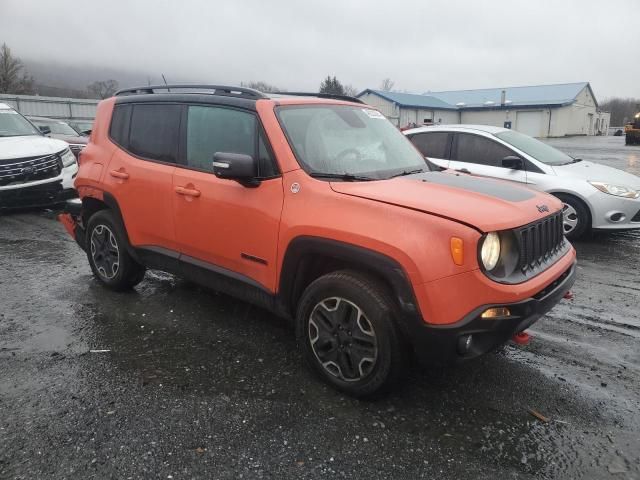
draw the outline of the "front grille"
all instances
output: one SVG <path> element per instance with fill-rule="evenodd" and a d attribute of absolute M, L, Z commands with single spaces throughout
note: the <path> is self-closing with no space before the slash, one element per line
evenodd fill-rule
<path fill-rule="evenodd" d="M 640 222 L 640 212 L 639 210 L 631 220 L 631 222 Z"/>
<path fill-rule="evenodd" d="M 534 295 L 533 296 L 534 299 L 539 300 L 544 298 L 566 279 L 571 273 L 574 267 L 575 266 L 571 266 L 560 276 L 542 290 Z"/>
<path fill-rule="evenodd" d="M 62 162 L 58 153 L 53 155 L 16 159 L 0 160 L 0 187 L 4 186 L 24 183 L 56 177 L 61 174 L 62 166 Z"/>
<path fill-rule="evenodd" d="M 562 212 L 558 212 L 543 219 L 520 228 L 515 231 L 519 243 L 520 255 L 520 262 L 519 266 L 522 273 L 526 274 L 539 269 L 544 264 L 552 258 L 562 249 L 566 242 L 564 237 L 563 228 L 563 219 Z"/>

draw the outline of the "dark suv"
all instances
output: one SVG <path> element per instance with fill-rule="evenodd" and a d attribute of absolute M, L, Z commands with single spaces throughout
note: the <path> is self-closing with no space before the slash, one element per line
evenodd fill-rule
<path fill-rule="evenodd" d="M 46 135 L 53 138 L 65 141 L 74 155 L 78 158 L 80 153 L 88 142 L 88 137 L 77 132 L 68 124 L 64 121 L 45 117 L 28 116 L 26 117 Z"/>

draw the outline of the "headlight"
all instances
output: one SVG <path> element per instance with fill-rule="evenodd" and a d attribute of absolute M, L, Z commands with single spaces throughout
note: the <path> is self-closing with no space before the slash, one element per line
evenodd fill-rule
<path fill-rule="evenodd" d="M 71 151 L 70 149 L 66 149 L 61 155 L 61 156 L 63 167 L 68 167 L 76 163 L 76 159 L 74 155 Z"/>
<path fill-rule="evenodd" d="M 604 193 L 620 197 L 635 199 L 640 198 L 640 193 L 630 188 L 623 186 L 614 185 L 602 182 L 589 181 L 590 184 L 599 190 Z"/>
<path fill-rule="evenodd" d="M 499 261 L 501 248 L 499 235 L 495 232 L 490 232 L 484 239 L 481 249 L 481 260 L 486 270 L 490 271 L 494 269 Z"/>

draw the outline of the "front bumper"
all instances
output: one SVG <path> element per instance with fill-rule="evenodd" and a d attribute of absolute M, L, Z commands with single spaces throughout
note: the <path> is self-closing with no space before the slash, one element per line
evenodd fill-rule
<path fill-rule="evenodd" d="M 592 216 L 592 228 L 596 230 L 617 230 L 640 229 L 640 199 L 631 199 L 618 197 L 600 192 L 598 192 L 588 198 L 590 205 Z"/>
<path fill-rule="evenodd" d="M 576 275 L 576 265 L 574 261 L 567 270 L 537 293 L 529 298 L 513 303 L 491 304 L 478 307 L 457 323 L 445 325 L 426 324 L 419 316 L 407 320 L 408 335 L 412 343 L 417 358 L 422 365 L 447 364 L 457 363 L 477 357 L 492 350 L 505 343 L 515 334 L 524 330 L 534 323 L 548 312 L 561 300 L 574 284 Z M 484 319 L 480 316 L 487 308 L 508 307 L 512 316 L 492 319 Z M 467 347 L 465 340 L 471 335 L 471 341 Z"/>
<path fill-rule="evenodd" d="M 9 210 L 31 208 L 45 207 L 59 204 L 70 198 L 77 197 L 77 192 L 72 188 L 64 189 L 61 181 L 51 182 L 23 188 L 3 191 L 0 190 L 0 210 Z"/>
<path fill-rule="evenodd" d="M 82 217 L 82 201 L 78 198 L 72 198 L 74 199 L 67 200 L 65 204 L 64 212 L 57 217 L 65 229 L 83 250 L 85 250 L 85 230 Z"/>
<path fill-rule="evenodd" d="M 0 209 L 11 209 L 32 208 L 49 206 L 61 203 L 68 199 L 78 197 L 73 183 L 78 171 L 78 166 L 75 164 L 64 168 L 58 176 L 52 178 L 19 184 L 0 187 Z"/>

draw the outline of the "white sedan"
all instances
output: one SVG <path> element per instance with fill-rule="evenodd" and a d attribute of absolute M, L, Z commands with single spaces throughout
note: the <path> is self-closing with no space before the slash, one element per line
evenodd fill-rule
<path fill-rule="evenodd" d="M 443 125 L 411 129 L 403 132 L 428 159 L 439 166 L 475 175 L 491 177 L 523 183 L 533 188 L 555 195 L 564 202 L 564 230 L 567 237 L 573 239 L 581 237 L 592 229 L 609 230 L 640 229 L 640 177 L 606 166 L 573 158 L 558 150 L 529 136 L 504 128 L 479 125 Z"/>

